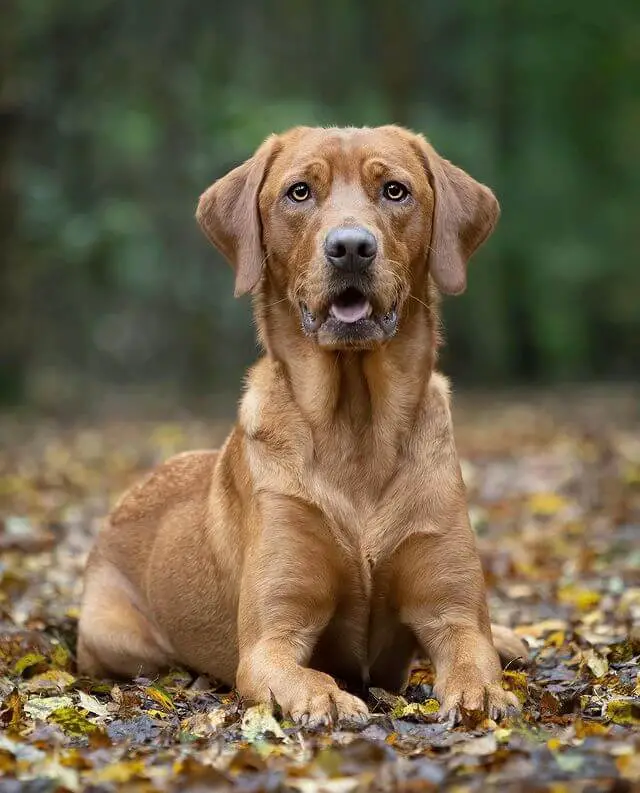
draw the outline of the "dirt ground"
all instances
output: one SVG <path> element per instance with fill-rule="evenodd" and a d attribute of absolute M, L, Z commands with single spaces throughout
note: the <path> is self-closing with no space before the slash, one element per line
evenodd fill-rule
<path fill-rule="evenodd" d="M 300 730 L 266 708 L 245 708 L 235 695 L 179 670 L 161 679 L 117 683 L 79 678 L 74 665 L 75 635 L 83 565 L 93 537 L 109 505 L 136 476 L 175 451 L 215 445 L 227 429 L 213 421 L 97 420 L 67 425 L 14 415 L 0 418 L 0 793 L 126 789 L 135 791 L 216 790 L 328 792 L 449 790 L 456 791 L 640 791 L 640 426 L 638 393 L 600 390 L 588 393 L 461 397 L 456 404 L 457 437 L 470 499 L 470 512 L 484 560 L 493 619 L 514 626 L 531 648 L 532 665 L 526 671 L 506 670 L 503 682 L 523 701 L 523 716 L 496 724 L 469 712 L 460 727 L 451 730 L 435 721 L 429 664 L 418 663 L 404 698 L 373 688 L 368 697 L 373 716 L 366 727 L 321 731 Z"/>

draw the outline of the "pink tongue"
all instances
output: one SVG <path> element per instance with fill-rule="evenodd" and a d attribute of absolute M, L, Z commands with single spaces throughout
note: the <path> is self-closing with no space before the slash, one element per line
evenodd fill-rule
<path fill-rule="evenodd" d="M 371 312 L 371 307 L 369 301 L 364 300 L 350 305 L 342 305 L 332 304 L 330 308 L 330 314 L 342 322 L 349 323 L 353 323 L 369 316 Z"/>

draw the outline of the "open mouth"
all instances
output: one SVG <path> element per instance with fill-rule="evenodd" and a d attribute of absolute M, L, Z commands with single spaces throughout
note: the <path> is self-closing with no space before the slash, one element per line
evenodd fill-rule
<path fill-rule="evenodd" d="M 372 306 L 368 299 L 356 288 L 349 287 L 338 295 L 331 304 L 329 310 L 329 314 L 341 322 L 348 323 L 354 323 L 372 316 Z"/>
<path fill-rule="evenodd" d="M 336 347 L 347 346 L 366 347 L 376 342 L 381 342 L 393 336 L 396 332 L 398 316 L 395 303 L 387 312 L 376 311 L 370 299 L 357 288 L 351 286 L 334 295 L 324 310 L 312 311 L 306 303 L 301 303 L 300 307 L 303 330 L 309 335 L 313 335 L 322 346 Z"/>

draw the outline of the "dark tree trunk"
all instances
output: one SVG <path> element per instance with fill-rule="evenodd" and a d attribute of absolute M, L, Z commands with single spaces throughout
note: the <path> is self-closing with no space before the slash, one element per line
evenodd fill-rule
<path fill-rule="evenodd" d="M 18 248 L 18 200 L 14 176 L 15 149 L 17 144 L 20 113 L 15 76 L 16 72 L 15 33 L 17 10 L 17 0 L 4 0 L 0 30 L 0 402 L 17 402 L 23 394 L 26 366 L 27 343 L 24 310 L 22 302 L 24 280 L 20 272 L 21 263 Z"/>
<path fill-rule="evenodd" d="M 501 0 L 496 19 L 496 35 L 497 84 L 495 113 L 497 146 L 502 167 L 499 180 L 507 195 L 515 195 L 513 188 L 517 178 L 518 142 L 522 129 L 519 123 L 523 118 L 523 111 L 518 105 L 520 94 L 517 54 L 519 18 L 517 6 L 509 0 Z M 525 282 L 527 263 L 520 260 L 524 254 L 518 241 L 508 234 L 507 243 L 503 248 L 501 268 L 505 294 L 509 297 L 507 323 L 512 339 L 508 368 L 518 380 L 532 380 L 539 374 L 536 349 L 527 302 L 528 289 Z"/>

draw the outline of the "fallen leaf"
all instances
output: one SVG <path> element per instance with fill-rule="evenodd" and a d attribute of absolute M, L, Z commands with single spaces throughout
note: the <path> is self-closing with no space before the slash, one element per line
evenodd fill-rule
<path fill-rule="evenodd" d="M 439 712 L 440 706 L 438 701 L 434 699 L 427 700 L 423 703 L 419 703 L 415 702 L 409 703 L 402 697 L 398 697 L 394 708 L 390 717 L 397 719 L 423 717 L 428 719 L 433 717 Z"/>
<path fill-rule="evenodd" d="M 29 669 L 46 663 L 47 659 L 41 654 L 33 652 L 28 652 L 15 663 L 12 674 L 20 676 Z"/>
<path fill-rule="evenodd" d="M 528 694 L 528 684 L 527 673 L 519 671 L 505 670 L 502 675 L 502 679 L 504 686 L 508 691 L 512 691 L 516 696 L 522 705 L 526 702 Z"/>
<path fill-rule="evenodd" d="M 486 735 L 463 742 L 454 746 L 454 751 L 475 756 L 484 756 L 493 754 L 497 751 L 498 743 L 495 733 L 491 732 Z"/>
<path fill-rule="evenodd" d="M 270 734 L 277 738 L 286 740 L 286 736 L 278 722 L 273 715 L 271 707 L 265 704 L 260 704 L 248 708 L 243 716 L 241 724 L 241 731 L 244 739 L 250 743 L 252 743 L 266 735 Z"/>
<path fill-rule="evenodd" d="M 497 725 L 482 713 L 463 710 L 454 729 L 435 721 L 434 670 L 428 662 L 417 661 L 402 698 L 376 687 L 365 693 L 372 714 L 367 726 L 343 725 L 307 730 L 268 711 L 256 720 L 244 710 L 237 694 L 179 668 L 152 680 L 142 678 L 114 684 L 76 675 L 74 664 L 83 567 L 109 506 L 169 449 L 179 451 L 198 446 L 203 437 L 221 439 L 228 428 L 184 417 L 172 439 L 163 429 L 154 442 L 155 420 L 72 426 L 0 418 L 0 512 L 25 518 L 25 534 L 51 530 L 56 544 L 45 553 L 0 548 L 0 769 L 2 790 L 126 790 L 136 793 L 194 793 L 211 788 L 253 791 L 298 790 L 303 793 L 366 793 L 371 790 L 457 790 L 463 792 L 538 788 L 560 793 L 591 787 L 635 789 L 640 781 L 637 760 L 640 630 L 638 523 L 640 492 L 626 472 L 640 464 L 640 431 L 635 393 L 632 424 L 623 427 L 619 409 L 603 411 L 601 420 L 583 422 L 580 405 L 562 406 L 563 418 L 548 405 L 491 404 L 491 418 L 473 408 L 466 421 L 462 398 L 455 407 L 459 449 L 470 488 L 470 513 L 478 528 L 477 540 L 487 575 L 492 621 L 512 628 L 530 644 L 531 665 L 524 671 L 509 665 L 504 683 L 523 700 L 522 716 Z M 589 417 L 601 400 L 589 402 Z"/>
<path fill-rule="evenodd" d="M 88 779 L 97 784 L 106 783 L 125 784 L 139 778 L 144 778 L 147 776 L 144 761 L 136 760 L 123 761 L 111 764 L 90 774 Z"/>
<path fill-rule="evenodd" d="M 21 685 L 21 690 L 30 693 L 44 693 L 56 691 L 63 692 L 75 682 L 75 677 L 68 672 L 58 669 L 53 669 L 34 676 Z"/>
<path fill-rule="evenodd" d="M 160 705 L 164 710 L 171 711 L 175 710 L 174 704 L 168 692 L 159 686 L 155 685 L 156 686 L 149 686 L 144 689 L 145 693 Z"/>
<path fill-rule="evenodd" d="M 74 736 L 84 736 L 97 729 L 95 725 L 87 719 L 82 712 L 74 706 L 58 708 L 49 715 L 49 720 L 57 724 L 67 733 Z"/>
<path fill-rule="evenodd" d="M 585 764 L 585 760 L 584 756 L 576 752 L 567 751 L 565 752 L 558 752 L 555 756 L 555 760 L 557 764 L 564 772 L 571 773 L 575 773 L 581 770 Z"/>
<path fill-rule="evenodd" d="M 635 783 L 640 783 L 640 753 L 636 752 L 637 753 L 616 757 L 616 765 L 622 778 Z"/>
<path fill-rule="evenodd" d="M 637 699 L 624 699 L 612 700 L 606 704 L 606 717 L 617 724 L 632 726 L 640 726 L 640 703 Z"/>
<path fill-rule="evenodd" d="M 596 736 L 607 735 L 610 731 L 610 727 L 594 721 L 586 721 L 581 718 L 577 718 L 574 723 L 573 727 L 576 737 L 580 739 Z"/>
<path fill-rule="evenodd" d="M 533 514 L 543 517 L 551 517 L 560 512 L 567 507 L 568 503 L 566 499 L 556 493 L 550 492 L 538 492 L 529 497 L 528 504 L 529 508 Z"/>
<path fill-rule="evenodd" d="M 24 710 L 27 715 L 34 719 L 47 719 L 54 711 L 66 708 L 73 707 L 73 700 L 68 696 L 53 696 L 51 697 L 41 697 L 43 698 L 34 697 L 28 700 L 24 705 Z"/>
<path fill-rule="evenodd" d="M 217 733 L 223 727 L 226 720 L 226 715 L 225 710 L 221 707 L 209 710 L 208 712 L 196 714 L 185 719 L 181 723 L 181 728 L 184 732 L 192 734 L 199 737 L 208 737 Z"/>
<path fill-rule="evenodd" d="M 603 677 L 608 673 L 609 665 L 607 659 L 598 654 L 595 650 L 590 649 L 583 652 L 583 662 L 586 666 L 597 679 Z"/>
<path fill-rule="evenodd" d="M 608 659 L 611 663 L 616 664 L 624 663 L 630 661 L 636 654 L 640 654 L 640 643 L 633 642 L 631 638 L 612 644 L 610 648 Z"/>
<path fill-rule="evenodd" d="M 6 697 L 0 709 L 0 724 L 6 729 L 11 732 L 16 732 L 20 729 L 23 713 L 23 699 L 18 691 L 14 690 Z"/>
<path fill-rule="evenodd" d="M 82 691 L 78 691 L 79 705 L 85 710 L 94 715 L 102 717 L 106 717 L 110 715 L 110 711 L 107 705 L 103 704 L 95 697 Z"/>
<path fill-rule="evenodd" d="M 558 599 L 560 603 L 572 606 L 581 611 L 587 611 L 598 605 L 601 599 L 601 595 L 599 592 L 581 587 L 576 585 L 568 585 L 558 589 Z"/>

